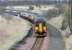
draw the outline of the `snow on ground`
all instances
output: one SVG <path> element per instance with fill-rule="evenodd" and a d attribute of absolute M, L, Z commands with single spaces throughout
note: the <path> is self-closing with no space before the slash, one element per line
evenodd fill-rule
<path fill-rule="evenodd" d="M 61 15 L 57 16 L 59 17 L 54 17 L 50 20 L 47 22 L 49 23 L 57 28 L 61 28 L 63 19 L 63 16 Z"/>
<path fill-rule="evenodd" d="M 55 17 L 48 21 L 48 23 L 49 23 L 54 26 L 58 29 L 60 30 L 65 42 L 66 48 L 66 50 L 72 50 L 72 35 L 69 35 L 71 36 L 67 38 L 66 36 L 70 34 L 70 31 L 68 26 L 67 29 L 63 31 L 61 30 L 60 29 L 62 25 L 63 17 L 61 14 L 59 17 Z"/>
<path fill-rule="evenodd" d="M 66 44 L 66 46 L 67 50 L 72 50 L 72 34 L 69 38 L 65 38 Z"/>
<path fill-rule="evenodd" d="M 63 36 L 65 41 L 66 46 L 66 50 L 72 50 L 72 35 L 69 33 L 71 33 L 69 27 L 67 27 L 66 30 L 62 31 Z M 68 37 L 67 38 L 67 36 L 68 36 Z"/>
<path fill-rule="evenodd" d="M 0 23 L 0 50 L 7 50 L 13 45 L 14 45 L 15 42 L 21 40 L 25 35 L 26 37 L 27 33 L 31 26 L 30 27 L 30 23 L 25 20 L 22 19 L 18 17 L 12 17 L 12 20 L 11 18 L 9 22 L 7 18 L 6 20 L 6 16 L 4 17 L 5 16 L 0 16 L 0 20 L 1 18 Z"/>

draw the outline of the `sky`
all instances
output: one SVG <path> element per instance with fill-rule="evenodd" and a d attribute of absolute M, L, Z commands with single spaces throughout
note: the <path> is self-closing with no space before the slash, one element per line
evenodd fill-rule
<path fill-rule="evenodd" d="M 70 1 L 68 0 L 0 0 L 1 1 Z"/>

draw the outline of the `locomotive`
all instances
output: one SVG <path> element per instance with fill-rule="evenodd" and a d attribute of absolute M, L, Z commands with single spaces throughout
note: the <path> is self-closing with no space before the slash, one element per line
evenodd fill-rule
<path fill-rule="evenodd" d="M 46 37 L 47 33 L 47 23 L 45 19 L 41 17 L 38 18 L 34 20 L 33 29 L 34 36 L 39 37 Z"/>

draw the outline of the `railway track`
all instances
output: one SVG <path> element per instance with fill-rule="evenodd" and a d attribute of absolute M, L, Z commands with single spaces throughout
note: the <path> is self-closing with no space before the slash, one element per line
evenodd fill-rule
<path fill-rule="evenodd" d="M 44 38 L 36 38 L 36 40 L 34 44 L 31 49 L 32 50 L 41 50 L 42 45 L 44 40 Z"/>

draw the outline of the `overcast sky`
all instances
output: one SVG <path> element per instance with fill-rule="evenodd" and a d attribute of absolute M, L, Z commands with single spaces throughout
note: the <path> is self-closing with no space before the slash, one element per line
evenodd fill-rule
<path fill-rule="evenodd" d="M 0 0 L 1 1 L 70 1 L 68 0 Z"/>
<path fill-rule="evenodd" d="M 7 0 L 10 1 L 69 1 L 67 0 Z"/>

